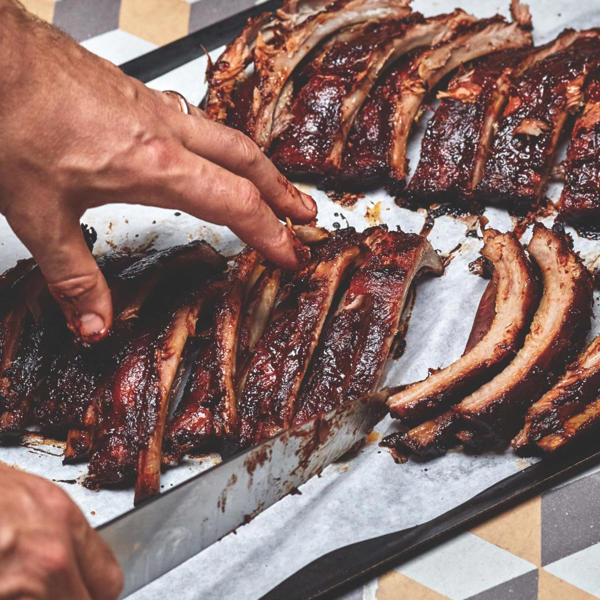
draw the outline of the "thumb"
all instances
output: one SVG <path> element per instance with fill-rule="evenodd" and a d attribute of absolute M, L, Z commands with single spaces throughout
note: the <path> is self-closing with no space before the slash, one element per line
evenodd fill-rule
<path fill-rule="evenodd" d="M 47 282 L 49 291 L 56 300 L 64 313 L 69 327 L 83 342 L 92 343 L 99 341 L 107 335 L 112 325 L 113 314 L 111 296 L 107 283 L 87 245 L 77 218 L 62 219 L 58 216 L 49 223 L 39 224 L 30 222 L 25 226 L 18 222 L 14 223 L 9 219 L 9 223 L 17 235 L 30 251 L 37 262 Z"/>

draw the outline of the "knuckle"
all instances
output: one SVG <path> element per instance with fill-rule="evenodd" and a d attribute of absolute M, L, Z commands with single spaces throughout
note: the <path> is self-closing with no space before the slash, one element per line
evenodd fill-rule
<path fill-rule="evenodd" d="M 49 282 L 48 286 L 51 293 L 57 298 L 61 300 L 75 300 L 84 296 L 96 289 L 99 283 L 100 274 L 97 270 L 96 272 L 76 276 L 57 282 Z"/>
<path fill-rule="evenodd" d="M 250 181 L 244 181 L 241 185 L 237 202 L 236 210 L 237 216 L 246 219 L 251 219 L 257 215 L 260 210 L 261 204 L 261 198 L 258 190 Z"/>
<path fill-rule="evenodd" d="M 144 143 L 145 151 L 145 159 L 149 167 L 160 172 L 168 170 L 172 164 L 173 160 L 173 149 L 171 144 L 167 139 L 155 137 L 149 140 Z"/>
<path fill-rule="evenodd" d="M 262 157 L 262 155 L 257 145 L 250 138 L 243 134 L 236 131 L 234 134 L 234 144 L 237 146 L 240 158 L 241 167 L 248 169 L 252 169 L 258 165 Z"/>
<path fill-rule="evenodd" d="M 47 539 L 38 545 L 37 552 L 36 562 L 42 573 L 49 577 L 54 577 L 62 575 L 68 572 L 71 566 L 72 560 L 71 553 L 65 544 L 55 540 Z"/>
<path fill-rule="evenodd" d="M 124 586 L 124 575 L 119 565 L 116 562 L 108 568 L 105 580 L 109 596 L 112 597 L 117 598 L 121 592 Z"/>
<path fill-rule="evenodd" d="M 45 491 L 45 503 L 51 518 L 60 520 L 61 521 L 70 521 L 75 508 L 72 502 L 65 492 L 64 492 L 59 488 L 54 486 Z"/>

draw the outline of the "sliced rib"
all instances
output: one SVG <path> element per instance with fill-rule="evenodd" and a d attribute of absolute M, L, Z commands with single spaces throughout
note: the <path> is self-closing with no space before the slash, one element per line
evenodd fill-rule
<path fill-rule="evenodd" d="M 544 436 L 558 430 L 567 419 L 583 410 L 588 403 L 595 399 L 600 389 L 600 335 L 583 351 L 556 384 L 534 404 L 530 408 L 525 418 L 525 426 L 513 440 L 512 444 L 515 449 L 522 453 L 528 452 L 534 449 L 534 444 Z"/>
<path fill-rule="evenodd" d="M 226 47 L 224 51 L 213 65 L 209 57 L 206 74 L 208 89 L 203 105 L 207 116 L 212 119 L 221 122 L 226 122 L 230 111 L 235 108 L 234 96 L 236 89 L 251 75 L 245 72 L 253 59 L 254 50 L 259 33 L 268 39 L 270 30 L 269 25 L 275 17 L 272 13 L 264 13 L 259 16 L 248 20 L 246 26 L 240 35 Z"/>
<path fill-rule="evenodd" d="M 407 172 L 406 146 L 410 132 L 428 93 L 447 75 L 463 63 L 501 49 L 519 48 L 531 43 L 530 34 L 514 23 L 508 23 L 501 17 L 497 16 L 489 19 L 458 21 L 434 47 L 415 54 L 391 72 L 380 84 L 358 118 L 353 132 L 350 136 L 342 170 L 344 179 L 354 182 L 363 180 L 366 175 L 373 183 L 380 181 L 382 177 L 389 176 L 395 190 L 402 189 Z M 374 111 L 379 115 L 380 125 L 375 121 L 375 131 L 369 132 Z M 383 157 L 377 154 L 384 150 Z"/>
<path fill-rule="evenodd" d="M 578 442 L 583 441 L 590 438 L 592 434 L 595 436 L 600 428 L 600 399 L 597 398 L 589 404 L 579 413 L 569 418 L 558 430 L 543 437 L 537 443 L 538 448 L 545 453 L 552 453 Z"/>
<path fill-rule="evenodd" d="M 576 121 L 572 132 L 565 165 L 566 177 L 559 205 L 559 212 L 568 222 L 581 223 L 597 227 L 600 221 L 600 71 L 596 70 L 586 89 L 586 103 L 582 114 Z"/>
<path fill-rule="evenodd" d="M 455 433 L 459 424 L 459 419 L 455 412 L 449 410 L 432 419 L 426 421 L 407 431 L 396 433 L 386 437 L 383 441 L 383 445 L 394 448 L 399 453 L 409 453 L 424 458 L 432 458 L 443 455 L 447 450 L 456 444 Z"/>
<path fill-rule="evenodd" d="M 303 83 L 295 96 L 286 128 L 272 146 L 272 158 L 276 165 L 289 176 L 302 177 L 332 175 L 339 170 L 347 137 L 355 116 L 363 104 L 380 73 L 401 56 L 416 48 L 430 45 L 435 38 L 446 36 L 449 32 L 473 22 L 475 18 L 460 10 L 448 15 L 444 15 L 425 20 L 419 13 L 414 13 L 402 20 L 392 20 L 358 26 L 341 33 L 320 52 L 307 66 L 298 78 Z"/>
<path fill-rule="evenodd" d="M 550 55 L 563 50 L 576 39 L 578 34 L 571 30 L 566 30 L 555 41 L 535 49 L 528 48 L 498 52 L 479 60 L 458 75 L 450 82 L 447 91 L 439 92 L 440 104 L 429 123 L 422 143 L 419 163 L 407 190 L 408 198 L 422 202 L 446 201 L 467 202 L 472 200 L 473 191 L 481 179 L 493 134 L 494 126 L 506 104 L 512 85 L 527 68 Z"/>
<path fill-rule="evenodd" d="M 299 389 L 320 336 L 322 328 L 340 284 L 361 253 L 361 236 L 351 229 L 334 232 L 330 238 L 313 247 L 313 262 L 283 286 L 278 305 L 268 326 L 255 348 L 253 355 L 244 374 L 238 409 L 240 417 L 240 440 L 243 445 L 256 443 L 273 435 L 291 423 Z"/>
<path fill-rule="evenodd" d="M 495 375 L 513 358 L 521 346 L 526 334 L 539 298 L 539 287 L 531 264 L 514 233 L 501 233 L 489 228 L 484 233 L 484 246 L 481 251 L 482 256 L 491 262 L 494 268 L 492 279 L 480 303 L 470 339 L 462 357 L 447 367 L 431 374 L 425 380 L 408 385 L 388 399 L 388 406 L 392 415 L 407 424 L 416 424 L 435 415 L 461 400 Z"/>
<path fill-rule="evenodd" d="M 144 467 L 140 484 L 146 481 L 144 489 L 152 487 L 156 481 L 160 456 L 157 450 L 160 446 L 168 402 L 168 395 L 181 355 L 183 341 L 187 338 L 206 294 L 210 292 L 209 279 L 223 267 L 223 260 L 207 243 L 196 242 L 172 251 L 168 269 L 162 269 L 163 275 L 141 307 L 130 336 L 118 351 L 113 363 L 114 367 L 103 381 L 97 395 L 97 419 L 94 432 L 93 450 L 90 460 L 88 486 L 119 485 L 131 482 L 138 471 L 138 453 Z"/>
<path fill-rule="evenodd" d="M 300 423 L 336 407 L 344 401 L 349 401 L 375 390 L 400 326 L 400 320 L 412 285 L 419 274 L 426 271 L 439 275 L 443 272 L 442 262 L 426 239 L 418 235 L 387 231 L 385 227 L 378 227 L 364 240 L 369 252 L 364 261 L 354 274 L 337 310 L 327 320 L 307 377 L 299 395 L 295 422 Z"/>
<path fill-rule="evenodd" d="M 568 116 L 579 109 L 582 99 L 582 91 L 587 76 L 600 50 L 600 41 L 596 30 L 577 34 L 578 38 L 562 51 L 551 55 L 531 66 L 511 88 L 508 101 L 500 119 L 492 142 L 482 178 L 476 189 L 476 197 L 485 202 L 500 204 L 518 212 L 524 212 L 537 205 L 546 188 L 554 155 Z"/>
<path fill-rule="evenodd" d="M 193 363 L 183 396 L 166 431 L 164 443 L 166 462 L 177 463 L 189 451 L 205 447 L 208 442 L 232 436 L 238 429 L 236 393 L 238 342 L 244 315 L 244 307 L 249 291 L 255 282 L 256 270 L 261 269 L 257 252 L 245 249 L 236 259 L 227 276 L 227 280 L 219 291 L 213 308 L 214 316 L 206 332 L 196 359 Z"/>
<path fill-rule="evenodd" d="M 47 372 L 51 357 L 71 338 L 59 308 L 49 294 L 44 280 L 38 268 L 33 266 L 28 272 L 17 278 L 6 294 L 10 297 L 0 325 L 2 346 L 0 365 L 0 438 L 9 438 L 21 436 L 30 417 L 32 397 Z"/>
<path fill-rule="evenodd" d="M 527 408 L 540 397 L 557 378 L 567 363 L 574 357 L 581 347 L 590 326 L 592 299 L 592 283 L 590 274 L 570 247 L 566 235 L 551 231 L 539 223 L 534 226 L 533 236 L 528 247 L 529 252 L 541 272 L 543 283 L 543 294 L 524 344 L 510 364 L 494 378 L 453 408 L 459 416 L 468 421 L 469 426 L 489 437 L 491 441 L 508 442 L 520 427 Z"/>
<path fill-rule="evenodd" d="M 407 0 L 332 0 L 328 2 L 287 2 L 278 14 L 279 18 L 274 36 L 268 40 L 259 34 L 255 50 L 255 67 L 257 78 L 249 130 L 253 138 L 263 150 L 269 150 L 273 122 L 285 84 L 295 69 L 306 56 L 323 41 L 338 30 L 362 23 L 406 16 L 410 11 Z"/>

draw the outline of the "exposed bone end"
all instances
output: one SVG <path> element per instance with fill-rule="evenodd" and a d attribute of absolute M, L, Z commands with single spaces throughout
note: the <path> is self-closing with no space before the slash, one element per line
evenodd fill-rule
<path fill-rule="evenodd" d="M 521 27 L 528 30 L 532 29 L 532 17 L 529 5 L 518 0 L 511 0 L 510 9 L 511 15 L 514 21 Z"/>

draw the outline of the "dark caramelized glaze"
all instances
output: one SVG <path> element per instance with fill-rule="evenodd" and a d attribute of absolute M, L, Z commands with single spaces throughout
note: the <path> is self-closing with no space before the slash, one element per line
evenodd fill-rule
<path fill-rule="evenodd" d="M 340 41 L 326 46 L 324 51 L 305 67 L 305 71 L 299 76 L 299 80 L 306 82 L 296 94 L 291 112 L 292 119 L 285 131 L 273 144 L 271 158 L 280 169 L 290 176 L 300 177 L 331 174 L 339 169 L 339 158 L 334 150 L 342 144 L 349 128 L 345 123 L 349 118 L 343 102 L 369 80 L 368 71 L 374 68 L 385 46 L 392 46 L 394 38 L 402 39 L 411 25 L 425 21 L 420 13 L 414 13 L 404 20 L 373 23 L 355 28 L 355 33 L 342 33 Z M 359 107 L 355 106 L 352 110 L 357 111 Z"/>
<path fill-rule="evenodd" d="M 524 57 L 524 50 L 509 50 L 499 52 L 479 60 L 468 66 L 451 81 L 446 92 L 441 95 L 441 102 L 434 115 L 429 122 L 422 142 L 419 163 L 406 192 L 410 199 L 428 203 L 443 199 L 461 202 L 470 197 L 477 162 L 485 152 L 491 131 L 486 131 L 486 123 L 493 121 L 504 103 L 511 71 Z"/>
<path fill-rule="evenodd" d="M 530 331 L 522 347 L 509 365 L 498 375 L 454 407 L 460 417 L 469 421 L 469 425 L 474 428 L 478 439 L 486 438 L 495 443 L 505 444 L 516 433 L 527 410 L 556 380 L 564 368 L 576 355 L 582 346 L 589 328 L 592 309 L 592 283 L 591 276 L 579 258 L 571 249 L 567 235 L 546 229 L 542 224 L 535 224 L 533 237 L 528 247 L 542 274 L 544 287 L 542 299 L 533 320 Z"/>
<path fill-rule="evenodd" d="M 554 154 L 569 112 L 577 109 L 582 89 L 588 72 L 600 49 L 600 42 L 596 36 L 577 40 L 565 50 L 550 56 L 530 67 L 512 88 L 503 114 L 498 122 L 497 131 L 491 146 L 483 177 L 477 188 L 476 194 L 485 201 L 504 205 L 518 212 L 524 212 L 536 206 L 545 190 Z"/>
<path fill-rule="evenodd" d="M 565 183 L 559 205 L 559 211 L 566 221 L 577 223 L 583 223 L 591 228 L 597 228 L 600 224 L 600 72 L 596 69 L 586 90 L 586 103 L 582 115 L 576 120 L 567 153 L 567 158 L 565 168 L 566 174 Z"/>
<path fill-rule="evenodd" d="M 244 376 L 244 385 L 240 395 L 238 411 L 240 416 L 240 439 L 242 444 L 247 445 L 273 435 L 279 430 L 290 425 L 298 391 L 319 338 L 325 320 L 336 292 L 345 274 L 359 255 L 361 237 L 352 230 L 344 230 L 335 233 L 327 240 L 313 248 L 313 261 L 311 265 L 290 280 L 282 289 L 281 300 L 270 323 L 255 349 Z"/>
<path fill-rule="evenodd" d="M 378 228 L 367 238 L 366 243 L 370 250 L 364 262 L 353 276 L 339 308 L 327 321 L 306 381 L 299 395 L 296 422 L 303 422 L 318 414 L 331 410 L 343 402 L 355 399 L 375 389 L 399 327 L 400 319 L 411 284 L 422 266 L 422 256 L 429 243 L 420 236 L 388 231 L 384 228 Z"/>

